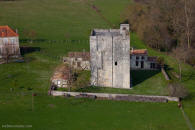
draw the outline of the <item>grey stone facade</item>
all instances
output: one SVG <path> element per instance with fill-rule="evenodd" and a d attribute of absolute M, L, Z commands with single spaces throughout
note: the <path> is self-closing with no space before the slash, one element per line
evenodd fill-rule
<path fill-rule="evenodd" d="M 72 68 L 82 70 L 90 70 L 90 53 L 88 52 L 69 52 L 67 57 L 65 57 L 64 56 L 63 61 L 65 64 L 69 64 Z"/>
<path fill-rule="evenodd" d="M 127 24 L 121 24 L 120 29 L 94 29 L 90 37 L 90 48 L 91 68 L 91 85 L 98 86 L 106 87 L 121 88 L 130 88 L 130 54 L 129 56 L 130 44 L 129 25 Z"/>
<path fill-rule="evenodd" d="M 133 48 L 130 52 L 130 69 L 133 70 L 153 70 L 158 69 L 157 58 L 158 57 L 154 57 L 148 56 L 148 53 L 146 49 L 141 49 L 133 50 Z"/>

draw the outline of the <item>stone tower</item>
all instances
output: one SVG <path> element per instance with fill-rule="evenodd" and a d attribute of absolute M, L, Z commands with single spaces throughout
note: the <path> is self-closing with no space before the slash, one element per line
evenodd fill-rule
<path fill-rule="evenodd" d="M 123 88 L 130 88 L 130 44 L 129 25 L 127 24 L 121 24 L 119 29 L 94 29 L 91 34 L 90 39 L 90 46 L 91 68 L 91 85 L 104 87 Z"/>

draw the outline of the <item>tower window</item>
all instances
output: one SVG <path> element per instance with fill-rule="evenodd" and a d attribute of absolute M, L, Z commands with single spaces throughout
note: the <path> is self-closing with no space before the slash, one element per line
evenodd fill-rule
<path fill-rule="evenodd" d="M 117 66 L 117 61 L 115 61 L 115 66 Z"/>

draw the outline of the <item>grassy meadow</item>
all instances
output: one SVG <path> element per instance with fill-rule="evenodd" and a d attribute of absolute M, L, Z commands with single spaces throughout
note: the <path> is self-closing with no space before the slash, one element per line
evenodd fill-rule
<path fill-rule="evenodd" d="M 182 116 L 182 114 L 178 108 L 176 103 L 138 103 L 132 102 L 130 103 L 125 101 L 121 102 L 101 100 L 79 99 L 67 99 L 60 97 L 50 97 L 42 95 L 37 94 L 34 98 L 34 103 L 33 112 L 31 104 L 32 97 L 27 95 L 19 96 L 15 96 L 15 100 L 7 96 L 5 100 L 1 101 L 1 105 L 3 102 L 3 107 L 0 107 L 1 114 L 0 119 L 2 124 L 12 124 L 33 125 L 30 129 L 39 130 L 51 130 L 55 129 L 57 130 L 68 129 L 75 130 L 98 129 L 114 130 L 112 129 L 121 130 L 132 129 L 141 130 L 145 129 L 146 130 L 150 129 L 157 130 L 175 130 L 188 130 Z M 13 108 L 13 103 L 15 105 Z"/>
<path fill-rule="evenodd" d="M 18 125 L 32 125 L 32 129 L 85 129 L 128 129 L 175 130 L 173 129 L 182 130 L 188 129 L 181 112 L 177 107 L 177 103 L 139 103 L 119 101 L 97 101 L 86 99 L 66 99 L 62 97 L 51 97 L 47 95 L 48 89 L 50 85 L 50 78 L 55 67 L 61 63 L 62 56 L 66 55 L 68 51 L 89 51 L 89 37 L 90 33 L 93 28 L 106 28 L 119 27 L 119 23 L 124 20 L 120 18 L 122 13 L 129 4 L 134 4 L 129 0 L 90 0 L 18 0 L 14 1 L 0 1 L 0 25 L 8 25 L 13 28 L 18 29 L 20 36 L 20 40 L 29 39 L 42 39 L 46 41 L 42 42 L 21 42 L 20 46 L 40 47 L 40 51 L 24 54 L 25 63 L 12 63 L 0 65 L 0 127 L 5 124 Z M 167 83 L 161 73 L 149 73 L 144 77 L 142 72 L 134 73 L 135 80 L 133 90 L 100 90 L 100 92 L 106 91 L 112 93 L 117 92 L 139 94 L 162 95 L 167 95 Z M 183 78 L 181 82 L 189 89 L 190 96 L 184 102 L 184 109 L 195 127 L 195 76 L 195 72 L 193 68 L 183 63 Z M 150 49 L 133 33 L 131 35 L 131 45 L 135 48 L 147 48 L 150 55 L 165 57 L 165 62 L 172 68 L 167 72 L 171 75 L 171 71 L 178 72 L 178 68 L 174 58 L 166 54 Z M 99 9 L 99 13 L 91 7 L 93 4 Z M 104 18 L 106 18 L 112 25 L 108 24 Z M 38 94 L 32 98 L 32 93 Z M 30 35 L 29 32 L 34 32 L 34 35 Z M 103 14 L 102 18 L 99 14 Z"/>

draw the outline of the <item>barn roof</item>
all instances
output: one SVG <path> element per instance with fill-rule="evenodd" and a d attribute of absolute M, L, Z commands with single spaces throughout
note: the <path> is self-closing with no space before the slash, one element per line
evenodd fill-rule
<path fill-rule="evenodd" d="M 137 55 L 147 55 L 148 54 L 147 49 L 134 49 L 130 51 L 130 54 Z"/>
<path fill-rule="evenodd" d="M 8 26 L 0 26 L 0 37 L 12 37 L 19 36 L 17 33 Z"/>

